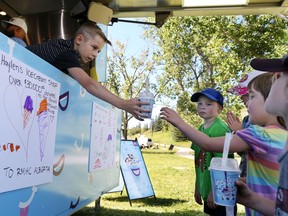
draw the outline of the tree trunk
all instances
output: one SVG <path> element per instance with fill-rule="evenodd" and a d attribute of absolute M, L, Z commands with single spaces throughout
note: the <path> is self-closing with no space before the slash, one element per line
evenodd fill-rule
<path fill-rule="evenodd" d="M 124 111 L 123 113 L 123 117 L 122 124 L 123 122 L 122 129 L 123 137 L 126 141 L 128 138 L 128 115 L 127 111 Z"/>

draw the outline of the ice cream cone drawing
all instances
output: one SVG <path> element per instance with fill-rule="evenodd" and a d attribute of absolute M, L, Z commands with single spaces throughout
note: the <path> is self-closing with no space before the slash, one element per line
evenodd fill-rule
<path fill-rule="evenodd" d="M 8 120 L 11 124 L 13 130 L 18 140 L 13 140 L 13 144 L 21 146 L 21 151 L 24 151 L 26 160 L 27 161 L 29 153 L 30 133 L 32 128 L 34 124 L 34 119 L 36 115 L 34 114 L 33 110 L 35 110 L 35 104 L 37 104 L 37 99 L 36 92 L 27 92 L 25 88 L 22 92 L 14 85 L 8 85 L 4 92 L 4 96 L 3 101 L 4 111 Z"/>
<path fill-rule="evenodd" d="M 37 110 L 38 122 L 39 130 L 40 148 L 40 154 L 41 162 L 44 156 L 44 153 L 46 141 L 46 139 L 49 129 L 49 123 L 48 112 L 47 103 L 47 99 L 45 98 L 40 102 L 40 106 L 38 112 Z"/>
<path fill-rule="evenodd" d="M 24 109 L 23 124 L 23 128 L 24 130 L 30 118 L 30 116 L 33 110 L 33 101 L 30 96 L 27 96 L 24 104 Z"/>

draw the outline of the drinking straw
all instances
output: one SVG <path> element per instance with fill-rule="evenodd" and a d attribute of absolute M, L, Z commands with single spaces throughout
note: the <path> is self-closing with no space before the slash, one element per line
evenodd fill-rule
<path fill-rule="evenodd" d="M 149 79 L 150 78 L 146 77 L 146 86 L 145 93 L 148 94 L 149 90 Z"/>
<path fill-rule="evenodd" d="M 225 138 L 224 146 L 223 150 L 222 161 L 222 167 L 223 169 L 226 165 L 229 152 L 230 143 L 232 138 L 232 133 L 226 133 Z"/>

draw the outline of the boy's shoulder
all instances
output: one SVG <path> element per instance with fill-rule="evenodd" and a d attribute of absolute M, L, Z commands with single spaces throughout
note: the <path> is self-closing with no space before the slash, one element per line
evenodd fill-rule
<path fill-rule="evenodd" d="M 72 39 L 65 39 L 60 38 L 56 39 L 52 39 L 47 42 L 53 44 L 58 44 L 60 46 L 74 47 L 72 45 L 74 44 L 74 40 Z"/>
<path fill-rule="evenodd" d="M 216 117 L 213 122 L 213 124 L 222 124 L 227 125 L 225 121 L 224 121 L 218 117 Z"/>
<path fill-rule="evenodd" d="M 224 130 L 222 129 L 229 131 L 229 128 L 225 121 L 222 120 L 218 117 L 216 117 L 210 127 L 212 130 Z"/>

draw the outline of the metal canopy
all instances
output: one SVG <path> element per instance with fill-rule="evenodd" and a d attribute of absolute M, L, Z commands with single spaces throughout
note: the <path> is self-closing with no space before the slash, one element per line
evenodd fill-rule
<path fill-rule="evenodd" d="M 158 13 L 163 12 L 167 12 L 171 13 L 171 16 L 183 16 L 224 15 L 235 15 L 264 14 L 286 14 L 287 12 L 288 0 L 250 0 L 247 5 L 243 6 L 223 6 L 221 7 L 213 6 L 193 8 L 194 7 L 186 8 L 182 7 L 182 0 L 110 0 L 97 0 L 94 2 L 99 2 L 107 6 L 113 10 L 114 17 L 154 17 Z M 215 0 L 211 0 L 212 3 Z"/>
<path fill-rule="evenodd" d="M 221 7 L 213 6 L 193 8 L 194 7 L 186 8 L 182 8 L 182 0 L 93 0 L 36 0 L 0 0 L 0 8 L 6 11 L 12 15 L 22 15 L 45 12 L 58 11 L 62 9 L 71 10 L 79 3 L 86 7 L 92 2 L 98 2 L 112 9 L 114 17 L 122 18 L 137 17 L 154 17 L 156 13 L 169 12 L 173 16 L 190 16 L 213 15 L 232 15 L 241 14 L 245 15 L 252 14 L 272 14 L 276 13 L 285 14 L 287 13 L 288 0 L 248 0 L 248 4 L 244 6 L 223 6 Z M 211 0 L 212 3 L 215 0 Z"/>
<path fill-rule="evenodd" d="M 93 0 L 36 0 L 20 0 L 0 0 L 0 9 L 5 10 L 9 16 L 36 14 L 63 10 L 71 12 L 71 16 L 86 15 L 90 3 L 93 2 L 100 3 L 108 7 L 113 10 L 113 18 L 126 18 L 155 17 L 158 24 L 160 26 L 166 21 L 168 17 L 175 16 L 200 16 L 223 15 L 239 15 L 272 14 L 281 14 L 285 16 L 287 15 L 288 0 L 247 0 L 247 5 L 239 6 L 230 6 L 226 5 L 220 6 L 194 7 L 182 7 L 182 0 Z M 215 0 L 211 0 L 212 4 Z"/>

